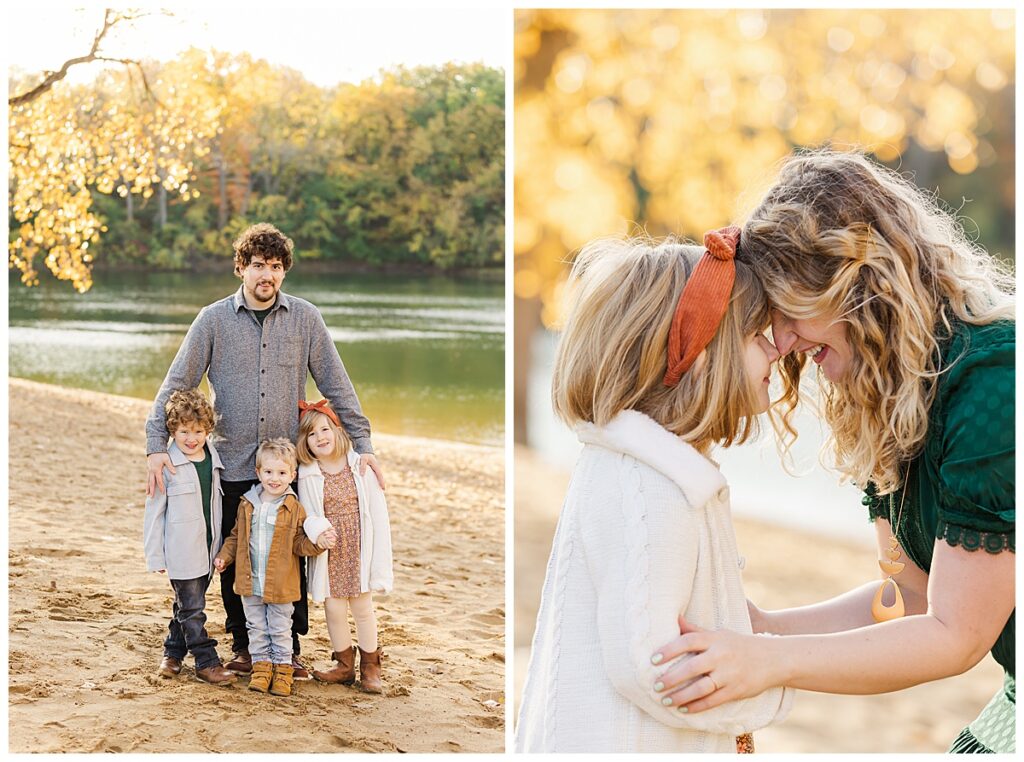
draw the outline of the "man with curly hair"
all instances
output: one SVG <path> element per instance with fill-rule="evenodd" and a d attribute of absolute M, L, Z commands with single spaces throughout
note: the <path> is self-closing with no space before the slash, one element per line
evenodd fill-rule
<path fill-rule="evenodd" d="M 298 427 L 298 402 L 304 399 L 307 368 L 320 391 L 330 402 L 361 458 L 361 469 L 372 468 L 383 488 L 383 477 L 371 446 L 370 426 L 322 316 L 313 304 L 280 291 L 293 259 L 293 242 L 269 223 L 258 223 L 245 230 L 234 242 L 234 273 L 243 281 L 237 292 L 202 309 L 192 324 L 163 381 L 146 424 L 148 472 L 147 495 L 164 490 L 163 467 L 175 473 L 167 453 L 168 435 L 164 406 L 173 389 L 197 388 L 204 374 L 208 377 L 218 418 L 219 451 L 224 465 L 222 537 L 229 536 L 234 525 L 240 498 L 256 483 L 255 455 L 260 442 L 282 436 L 294 442 Z M 235 656 L 226 668 L 241 675 L 251 671 L 245 617 L 240 597 L 233 592 L 234 566 L 221 576 L 221 593 L 226 613 L 225 629 L 232 635 Z M 308 671 L 298 662 L 299 635 L 309 632 L 304 569 L 300 600 L 295 603 L 292 627 L 295 679 L 309 679 Z"/>

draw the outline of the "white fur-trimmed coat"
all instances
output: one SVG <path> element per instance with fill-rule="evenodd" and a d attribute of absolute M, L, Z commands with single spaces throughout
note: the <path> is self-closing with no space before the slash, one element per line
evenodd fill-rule
<path fill-rule="evenodd" d="M 364 476 L 359 473 L 359 454 L 350 449 L 347 458 L 355 482 L 358 498 L 360 522 L 360 592 L 389 593 L 393 588 L 393 565 L 390 526 L 385 496 L 373 471 L 368 468 Z M 324 516 L 324 478 L 316 461 L 311 464 L 300 464 L 298 471 L 298 498 L 308 515 L 304 528 L 307 535 L 315 542 L 321 532 L 331 525 Z M 307 580 L 309 597 L 316 602 L 323 602 L 330 594 L 327 566 L 329 552 L 307 559 Z"/>
<path fill-rule="evenodd" d="M 668 664 L 653 666 L 649 659 L 656 649 L 678 635 L 677 615 L 682 611 L 691 625 L 751 633 L 725 479 L 713 463 L 641 412 L 626 410 L 605 426 L 579 425 L 576 432 L 584 445 L 562 508 L 547 570 L 515 737 L 516 752 L 736 752 L 735 737 L 783 719 L 792 703 L 791 689 L 772 688 L 760 695 L 690 715 L 662 705 L 652 686 Z"/>

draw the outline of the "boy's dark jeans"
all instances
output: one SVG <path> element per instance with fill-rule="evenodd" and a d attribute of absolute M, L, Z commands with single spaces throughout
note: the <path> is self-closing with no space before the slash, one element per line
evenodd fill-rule
<path fill-rule="evenodd" d="M 221 574 L 221 595 L 226 613 L 225 630 L 232 636 L 232 649 L 235 654 L 248 648 L 248 636 L 244 611 L 241 597 L 234 592 L 235 564 L 231 563 Z M 240 500 L 252 486 L 259 484 L 258 480 L 236 481 L 222 481 L 221 485 L 223 490 L 222 509 L 222 537 L 225 539 L 230 536 L 235 524 Z M 306 565 L 305 558 L 299 556 L 300 587 L 301 597 L 294 604 L 292 619 L 292 635 L 293 655 L 298 656 L 300 652 L 299 635 L 308 635 L 308 615 Z M 297 492 L 297 483 L 292 483 L 291 488 Z"/>
<path fill-rule="evenodd" d="M 210 637 L 205 628 L 205 594 L 210 582 L 209 575 L 197 578 L 185 580 L 171 579 L 170 583 L 174 591 L 173 616 L 168 625 L 168 634 L 164 642 L 164 655 L 183 661 L 187 652 L 191 652 L 195 659 L 195 666 L 197 670 L 221 664 L 216 648 L 217 641 Z"/>

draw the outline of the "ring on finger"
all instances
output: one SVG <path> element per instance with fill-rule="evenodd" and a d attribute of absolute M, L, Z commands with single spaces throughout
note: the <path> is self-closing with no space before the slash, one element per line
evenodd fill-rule
<path fill-rule="evenodd" d="M 720 690 L 720 687 L 714 679 L 710 674 L 706 674 L 705 677 L 711 681 L 713 686 L 714 686 L 714 691 L 716 691 Z"/>

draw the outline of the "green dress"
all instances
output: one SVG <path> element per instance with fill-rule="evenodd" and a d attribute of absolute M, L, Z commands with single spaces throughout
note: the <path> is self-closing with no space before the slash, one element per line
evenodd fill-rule
<path fill-rule="evenodd" d="M 929 573 L 936 539 L 971 552 L 998 553 L 1015 551 L 1015 323 L 1004 321 L 983 326 L 957 324 L 951 337 L 943 342 L 942 363 L 943 372 L 929 416 L 929 427 L 923 451 L 909 464 L 909 489 L 897 533 L 902 548 L 921 569 Z M 1004 685 L 981 714 L 957 738 L 949 752 L 1013 752 L 1015 748 L 1015 612 L 1011 614 L 990 653 L 1005 671 Z M 872 519 L 882 516 L 894 526 L 903 491 L 879 498 L 872 484 L 867 487 L 864 500 Z"/>

